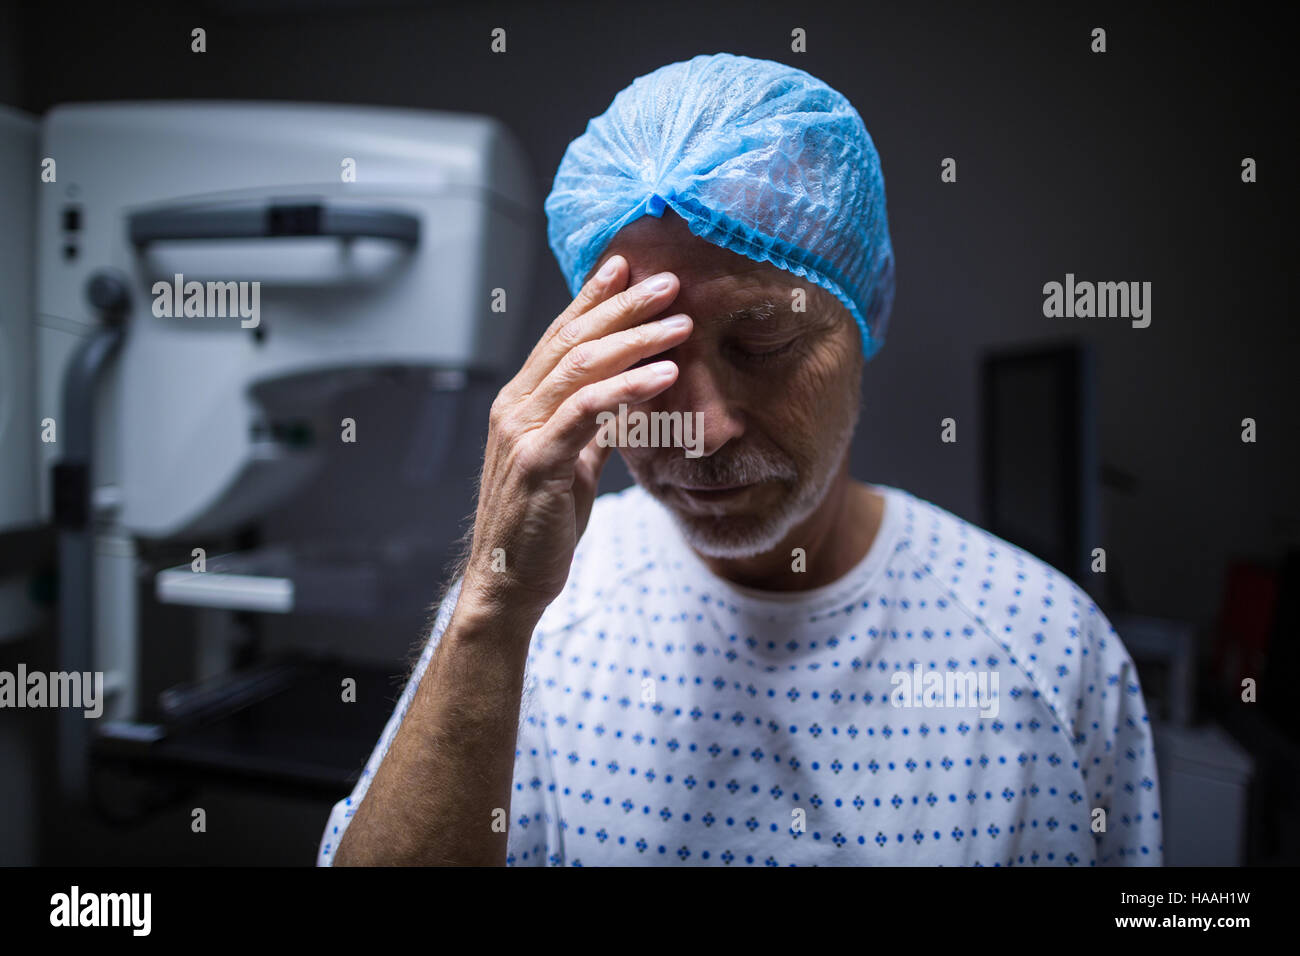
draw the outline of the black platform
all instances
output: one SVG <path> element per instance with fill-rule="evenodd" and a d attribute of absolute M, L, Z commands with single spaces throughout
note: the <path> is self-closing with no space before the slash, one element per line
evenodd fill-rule
<path fill-rule="evenodd" d="M 170 710 L 158 724 L 106 725 L 92 744 L 92 760 L 99 765 L 125 765 L 135 772 L 159 773 L 199 780 L 223 780 L 270 787 L 278 791 L 339 798 L 350 792 L 394 708 L 407 674 L 351 663 L 291 660 L 269 664 L 220 685 L 173 691 Z M 343 702 L 343 679 L 355 679 L 355 703 Z"/>

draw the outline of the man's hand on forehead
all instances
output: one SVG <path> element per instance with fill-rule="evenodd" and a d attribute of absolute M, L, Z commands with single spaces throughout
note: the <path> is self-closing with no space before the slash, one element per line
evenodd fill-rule
<path fill-rule="evenodd" d="M 567 577 L 575 546 L 585 527 L 609 448 L 597 440 L 599 414 L 650 400 L 677 381 L 677 364 L 654 358 L 684 342 L 694 330 L 690 318 L 677 312 L 662 316 L 681 290 L 677 275 L 662 271 L 630 285 L 626 258 L 612 254 L 540 338 L 519 372 L 499 393 L 492 407 L 475 525 L 464 586 L 487 606 L 544 609 L 559 593 Z"/>

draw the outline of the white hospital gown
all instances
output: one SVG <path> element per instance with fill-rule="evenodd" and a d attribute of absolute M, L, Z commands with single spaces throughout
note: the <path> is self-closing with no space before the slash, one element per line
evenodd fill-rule
<path fill-rule="evenodd" d="M 688 549 L 664 508 L 637 486 L 597 499 L 564 591 L 540 619 L 530 645 L 509 812 L 509 865 L 1060 865 L 1160 865 L 1162 858 L 1160 807 L 1152 733 L 1134 664 L 1106 618 L 1083 590 L 1050 566 L 950 513 L 895 487 L 872 485 L 887 500 L 882 526 L 866 556 L 842 579 L 813 591 L 755 592 L 719 579 Z M 445 604 L 407 687 L 351 796 L 336 804 L 321 839 L 317 863 L 326 866 L 400 724 L 455 599 Z M 983 675 L 994 699 L 896 691 L 902 675 Z"/>

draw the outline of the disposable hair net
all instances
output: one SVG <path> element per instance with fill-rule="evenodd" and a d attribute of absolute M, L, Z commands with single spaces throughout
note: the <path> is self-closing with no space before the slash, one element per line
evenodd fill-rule
<path fill-rule="evenodd" d="M 671 64 L 632 81 L 566 150 L 545 203 L 549 243 L 575 297 L 604 248 L 621 228 L 646 214 L 661 218 L 666 207 L 683 218 L 693 234 L 759 262 L 770 262 L 835 294 L 860 327 L 864 354 L 869 358 L 882 346 L 894 295 L 894 267 L 880 160 L 862 119 L 845 97 L 804 71 L 775 62 L 721 53 Z"/>

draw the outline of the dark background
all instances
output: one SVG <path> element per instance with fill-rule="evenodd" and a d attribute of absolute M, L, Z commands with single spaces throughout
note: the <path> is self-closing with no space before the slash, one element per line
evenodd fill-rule
<path fill-rule="evenodd" d="M 977 523 L 985 523 L 980 494 L 978 360 L 987 350 L 1078 339 L 1097 348 L 1098 446 L 1104 472 L 1099 546 L 1107 548 L 1109 580 L 1080 582 L 1109 607 L 1187 621 L 1207 650 L 1220 629 L 1226 570 L 1236 561 L 1275 567 L 1300 540 L 1296 487 L 1293 382 L 1297 339 L 1293 281 L 1294 86 L 1282 62 L 1289 35 L 1265 10 L 1093 4 L 1072 11 L 1030 4 L 993 8 L 957 3 L 688 3 L 556 4 L 215 0 L 207 3 L 70 5 L 52 2 L 0 12 L 0 103 L 37 115 L 60 103 L 125 99 L 279 100 L 388 105 L 492 114 L 514 130 L 532 160 L 539 197 L 545 197 L 563 150 L 630 80 L 667 63 L 721 51 L 779 60 L 805 69 L 845 94 L 861 113 L 882 157 L 897 266 L 897 298 L 886 346 L 867 367 L 853 473 L 866 480 L 899 486 Z M 0 862 L 311 862 L 330 802 L 205 783 L 210 833 L 192 837 L 186 809 L 172 809 L 133 829 L 111 828 L 54 810 L 44 794 L 46 729 L 25 714 L 41 771 L 28 815 L 0 819 Z M 432 487 L 389 488 L 383 467 L 341 467 L 262 530 L 269 537 L 325 528 L 339 537 L 415 523 L 449 548 L 471 506 L 490 386 L 474 394 L 456 439 L 455 466 Z M 354 622 L 290 620 L 265 624 L 270 642 L 317 644 L 399 669 L 445 570 L 430 566 L 428 593 L 385 618 Z M 1142 330 L 1121 319 L 1044 319 L 1041 286 L 1069 272 L 1081 279 L 1152 282 L 1152 323 Z M 524 353 L 569 297 L 547 246 L 542 222 Z M 192 622 L 184 610 L 148 614 L 147 666 L 171 675 Z M 50 631 L 0 647 L 0 667 L 50 660 Z M 43 560 L 49 539 L 0 537 L 0 563 Z M 379 445 L 399 455 L 409 423 L 398 418 Z M 1248 155 L 1259 161 L 1259 183 L 1242 184 L 1239 164 Z M 207 28 L 208 53 L 191 54 L 189 30 Z M 508 53 L 490 53 L 490 30 L 508 30 Z M 940 161 L 958 159 L 958 183 L 940 183 Z M 1108 53 L 1090 53 L 1090 30 L 1107 29 Z M 958 442 L 939 442 L 940 420 L 957 419 Z M 629 482 L 615 455 L 603 489 Z M 1244 416 L 1258 421 L 1258 443 L 1239 440 Z M 794 27 L 807 30 L 807 54 L 789 51 Z M 401 402 L 402 395 L 378 394 L 356 401 Z M 0 779 L 11 757 L 0 747 Z"/>

